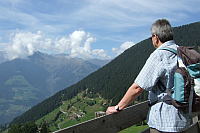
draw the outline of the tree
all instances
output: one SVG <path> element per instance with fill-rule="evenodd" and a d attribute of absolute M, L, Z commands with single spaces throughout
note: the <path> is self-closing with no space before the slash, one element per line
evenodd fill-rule
<path fill-rule="evenodd" d="M 41 133 L 49 133 L 50 131 L 48 127 L 47 127 L 45 122 L 43 122 L 40 132 Z"/>
<path fill-rule="evenodd" d="M 67 106 L 67 110 L 71 107 L 69 103 Z"/>
<path fill-rule="evenodd" d="M 36 133 L 38 129 L 36 124 L 32 121 L 30 122 L 25 123 L 23 127 L 22 128 L 23 133 Z"/>
<path fill-rule="evenodd" d="M 83 98 L 86 97 L 86 96 L 87 95 L 85 91 L 82 95 Z"/>
<path fill-rule="evenodd" d="M 20 124 L 12 125 L 8 131 L 8 133 L 36 133 L 38 129 L 36 124 L 32 121 L 33 122 L 29 122 L 25 123 L 23 127 L 20 126 Z"/>
<path fill-rule="evenodd" d="M 17 125 L 12 125 L 8 131 L 8 133 L 22 133 L 22 130 L 20 124 L 15 124 Z"/>

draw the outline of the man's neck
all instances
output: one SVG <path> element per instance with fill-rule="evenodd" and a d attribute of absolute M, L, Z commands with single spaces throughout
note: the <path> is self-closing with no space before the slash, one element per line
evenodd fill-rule
<path fill-rule="evenodd" d="M 156 49 L 160 47 L 163 43 L 160 41 L 157 43 L 157 48 Z"/>

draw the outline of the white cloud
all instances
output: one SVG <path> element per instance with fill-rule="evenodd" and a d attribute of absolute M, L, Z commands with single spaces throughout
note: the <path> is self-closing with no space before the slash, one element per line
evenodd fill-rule
<path fill-rule="evenodd" d="M 122 44 L 119 49 L 114 47 L 113 46 L 112 50 L 115 54 L 119 55 L 125 51 L 127 49 L 136 44 L 133 43 L 135 42 L 126 42 Z"/>
<path fill-rule="evenodd" d="M 107 56 L 107 52 L 103 49 L 94 49 L 92 52 L 93 55 L 96 55 L 101 57 L 101 59 L 111 59 L 111 56 Z"/>
<path fill-rule="evenodd" d="M 164 17 L 170 18 L 170 20 L 174 20 L 175 19 L 180 21 L 186 17 L 189 14 L 185 12 L 195 12 L 199 11 L 198 5 L 200 4 L 199 0 L 194 0 L 190 1 L 182 0 L 181 2 L 171 1 L 173 0 L 159 2 L 157 1 L 139 0 L 141 1 L 135 0 L 111 0 L 107 1 L 105 0 L 101 0 L 99 1 L 87 1 L 83 7 L 73 13 L 73 21 L 86 21 L 91 22 L 90 24 L 92 28 L 96 28 L 101 29 L 103 28 L 109 30 L 109 31 L 124 30 L 124 28 L 131 28 L 140 26 L 149 25 L 148 23 L 150 23 L 154 22 L 157 18 Z M 185 16 L 179 15 L 180 14 L 185 14 Z M 171 4 L 168 3 L 173 3 Z"/>
<path fill-rule="evenodd" d="M 91 50 L 91 44 L 95 42 L 97 38 L 90 37 L 92 36 L 88 33 L 87 35 L 84 31 L 75 31 L 71 34 L 70 34 L 68 38 L 64 37 L 60 39 L 56 38 L 56 40 L 53 40 L 49 38 L 43 38 L 46 36 L 40 31 L 38 31 L 36 35 L 30 32 L 19 33 L 11 34 L 9 43 L 2 43 L 0 44 L 5 46 L 3 50 L 6 54 L 6 58 L 10 60 L 17 58 L 28 58 L 26 57 L 35 54 L 33 53 L 40 50 L 53 51 L 59 53 L 63 53 L 65 52 L 69 54 L 69 57 L 81 57 L 84 59 L 88 59 L 93 58 L 93 54 L 101 57 L 102 58 L 110 58 L 107 54 L 103 49 L 96 49 L 92 51 Z"/>
<path fill-rule="evenodd" d="M 43 37 L 40 31 L 39 30 L 37 34 L 32 34 L 31 32 L 23 33 L 19 33 L 15 34 L 15 36 L 12 34 L 11 33 L 10 42 L 6 44 L 4 50 L 6 54 L 6 58 L 8 58 L 10 60 L 17 58 L 25 58 L 30 55 L 33 55 L 34 52 L 38 50 L 40 46 L 40 42 L 39 40 L 43 38 Z"/>
<path fill-rule="evenodd" d="M 91 37 L 89 33 L 86 35 L 87 34 L 83 31 L 75 31 L 70 35 L 69 36 L 71 44 L 70 42 L 71 53 L 70 56 L 73 57 L 77 57 L 81 55 L 83 59 L 85 59 L 92 58 L 91 53 L 91 49 L 90 44 L 96 41 L 96 39 L 92 37 Z"/>
<path fill-rule="evenodd" d="M 187 12 L 199 12 L 198 4 L 200 4 L 199 0 L 182 0 L 181 2 L 173 1 L 172 0 L 159 2 L 155 1 L 139 0 L 111 0 L 107 1 L 103 0 L 97 1 L 93 1 L 89 0 L 76 2 L 77 1 L 53 1 L 43 2 L 39 1 L 35 2 L 28 2 L 25 0 L 15 0 L 14 3 L 10 0 L 8 1 L 4 1 L 0 2 L 0 8 L 3 10 L 0 13 L 0 18 L 3 18 L 5 20 L 9 20 L 5 27 L 11 27 L 11 25 L 14 29 L 16 25 L 19 29 L 22 25 L 22 29 L 27 28 L 25 29 L 32 32 L 36 29 L 44 32 L 48 32 L 49 34 L 62 33 L 73 27 L 78 28 L 82 28 L 97 29 L 101 30 L 105 29 L 110 32 L 122 31 L 141 26 L 149 25 L 151 23 L 156 19 L 162 17 L 168 18 L 173 21 L 176 20 L 180 22 L 188 16 Z M 157 10 L 161 8 L 163 10 Z M 158 7 L 158 9 L 153 7 Z"/>
<path fill-rule="evenodd" d="M 0 50 L 4 45 L 8 53 L 14 52 L 6 57 L 11 59 L 19 57 L 21 58 L 37 50 L 47 50 L 49 53 L 53 51 L 59 53 L 67 52 L 72 57 L 76 57 L 91 58 L 93 54 L 102 58 L 110 52 L 110 47 L 114 47 L 113 44 L 128 41 L 140 42 L 142 40 L 150 36 L 150 32 L 149 29 L 151 25 L 156 19 L 165 18 L 169 20 L 173 26 L 178 26 L 198 21 L 198 15 L 200 11 L 199 5 L 200 1 L 198 0 L 189 0 L 174 1 L 170 0 L 161 2 L 144 0 L 108 0 L 110 1 L 103 0 L 95 1 L 97 0 L 73 1 L 46 1 L 33 1 L 35 2 L 24 0 L 0 0 L 0 6 L 1 10 L 0 15 L 0 37 L 4 37 L 1 39 Z M 4 43 L 9 41 L 8 40 L 7 36 L 16 31 L 14 29 L 18 29 L 24 33 L 24 37 L 29 32 L 32 34 L 39 30 L 43 32 L 46 35 L 39 35 L 43 38 L 37 40 L 39 43 L 32 43 L 30 39 L 30 45 L 25 45 L 21 43 L 16 43 L 14 36 L 19 37 L 18 33 L 13 35 L 9 43 Z M 96 41 L 96 36 L 101 44 L 100 44 L 104 51 L 101 51 L 101 49 L 95 50 L 92 49 L 92 44 Z M 112 50 L 118 55 L 124 51 L 123 48 L 113 48 Z M 72 32 L 80 28 L 81 30 L 90 31 L 95 37 L 91 37 L 91 35 L 82 31 Z M 22 50 L 17 52 L 16 47 Z M 20 44 L 22 48 L 19 48 Z"/>

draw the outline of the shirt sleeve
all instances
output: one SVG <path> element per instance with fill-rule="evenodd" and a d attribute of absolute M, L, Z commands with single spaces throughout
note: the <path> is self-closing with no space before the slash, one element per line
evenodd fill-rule
<path fill-rule="evenodd" d="M 136 85 L 137 84 L 143 89 L 147 91 L 151 91 L 152 89 L 158 81 L 159 80 L 159 76 L 160 78 L 164 72 L 164 68 L 163 67 L 161 55 L 159 55 L 159 53 L 156 49 L 150 56 L 147 60 L 145 64 L 137 77 L 135 81 Z"/>

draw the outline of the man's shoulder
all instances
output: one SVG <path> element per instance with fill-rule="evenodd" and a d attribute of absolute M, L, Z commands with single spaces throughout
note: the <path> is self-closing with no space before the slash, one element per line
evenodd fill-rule
<path fill-rule="evenodd" d="M 162 53 L 157 49 L 152 53 L 150 54 L 149 59 L 150 60 L 160 60 L 160 58 L 162 55 Z"/>
<path fill-rule="evenodd" d="M 174 54 L 169 50 L 165 50 L 168 49 L 177 50 L 177 47 L 180 47 L 172 40 L 170 41 L 168 41 L 164 43 L 151 54 L 153 54 L 161 56 L 163 55 Z"/>
<path fill-rule="evenodd" d="M 176 50 L 177 50 L 178 45 L 173 41 L 175 40 L 172 40 L 168 41 L 164 43 L 159 47 L 160 49 L 163 48 L 170 48 Z"/>

